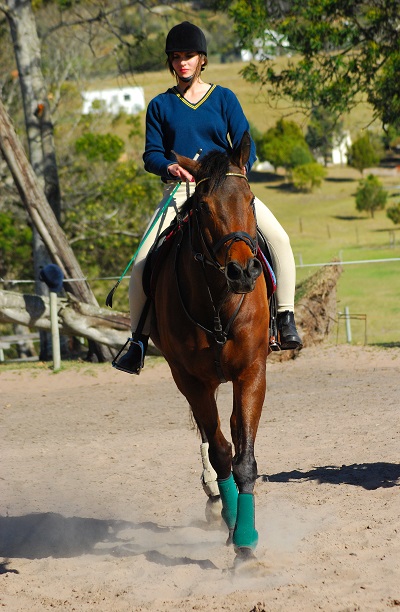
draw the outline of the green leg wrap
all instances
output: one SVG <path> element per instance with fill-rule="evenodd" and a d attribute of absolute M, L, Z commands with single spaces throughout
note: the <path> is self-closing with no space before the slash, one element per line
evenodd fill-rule
<path fill-rule="evenodd" d="M 218 479 L 218 484 L 223 507 L 221 513 L 223 519 L 230 530 L 234 529 L 236 523 L 237 509 L 238 491 L 232 473 L 228 478 L 223 480 Z"/>
<path fill-rule="evenodd" d="M 255 527 L 255 507 L 253 494 L 240 493 L 238 497 L 237 510 L 237 519 L 233 537 L 233 543 L 236 548 L 248 548 L 252 550 L 256 548 L 258 541 L 258 533 Z"/>

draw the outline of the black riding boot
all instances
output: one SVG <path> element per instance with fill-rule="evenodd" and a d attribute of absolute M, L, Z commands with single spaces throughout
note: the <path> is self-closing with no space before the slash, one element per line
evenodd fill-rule
<path fill-rule="evenodd" d="M 290 311 L 285 311 L 277 314 L 277 325 L 279 334 L 280 342 L 280 346 L 282 350 L 286 350 L 302 348 L 302 342 L 300 337 L 297 331 L 295 322 L 294 317 L 294 313 Z"/>
<path fill-rule="evenodd" d="M 144 365 L 144 360 L 148 344 L 149 336 L 140 334 L 136 339 L 130 338 L 113 361 L 112 364 L 116 369 L 132 374 L 139 374 Z M 120 358 L 120 354 L 129 342 L 129 348 Z"/>

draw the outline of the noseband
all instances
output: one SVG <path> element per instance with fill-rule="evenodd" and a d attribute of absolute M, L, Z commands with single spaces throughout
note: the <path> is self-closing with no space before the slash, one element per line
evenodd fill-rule
<path fill-rule="evenodd" d="M 211 265 L 222 273 L 225 273 L 226 266 L 221 266 L 217 259 L 216 255 L 221 247 L 230 242 L 228 251 L 235 242 L 241 241 L 247 243 L 254 257 L 257 253 L 258 245 L 257 240 L 257 236 L 254 238 L 247 233 L 242 231 L 234 232 L 228 234 L 224 236 L 215 244 L 210 247 L 206 242 L 197 217 L 196 218 L 198 231 L 205 249 L 209 256 L 209 259 L 201 253 L 195 253 L 194 256 L 197 261 Z M 247 177 L 241 173 L 228 172 L 225 176 L 234 176 L 245 179 L 248 183 Z M 206 177 L 197 182 L 196 189 L 203 182 L 207 181 L 211 177 Z M 252 205 L 254 210 L 254 199 L 253 197 Z M 199 210 L 196 206 L 196 212 Z"/>

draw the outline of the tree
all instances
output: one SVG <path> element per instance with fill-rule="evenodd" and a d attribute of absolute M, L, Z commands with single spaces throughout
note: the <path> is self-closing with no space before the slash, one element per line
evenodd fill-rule
<path fill-rule="evenodd" d="M 115 275 L 115 270 L 123 270 L 137 247 L 144 230 L 160 196 L 160 188 L 159 179 L 148 174 L 134 161 L 124 154 L 125 144 L 113 134 L 102 134 L 87 132 L 76 141 L 75 152 L 68 171 L 68 178 L 64 190 L 66 203 L 64 213 L 64 228 L 77 257 L 86 270 L 90 270 L 92 275 Z"/>
<path fill-rule="evenodd" d="M 295 122 L 279 119 L 275 126 L 256 138 L 257 153 L 261 161 L 269 161 L 275 168 L 279 167 L 283 167 L 288 171 L 296 166 L 314 161 L 300 128 Z"/>
<path fill-rule="evenodd" d="M 348 157 L 348 164 L 352 167 L 356 168 L 362 175 L 364 170 L 364 169 L 373 167 L 378 164 L 382 156 L 382 151 L 380 145 L 367 132 L 356 139 L 349 148 Z"/>
<path fill-rule="evenodd" d="M 25 262 L 32 258 L 32 232 L 30 227 L 13 217 L 11 213 L 0 211 L 0 277 L 4 279 L 13 274 L 14 278 L 18 278 L 19 274 L 23 274 Z"/>
<path fill-rule="evenodd" d="M 299 143 L 295 143 L 293 147 L 290 152 L 290 156 L 289 165 L 290 169 L 294 169 L 299 166 L 309 165 L 315 161 L 308 147 L 305 142 L 301 141 Z"/>
<path fill-rule="evenodd" d="M 242 72 L 248 80 L 266 85 L 271 98 L 287 98 L 308 111 L 317 106 L 322 106 L 337 116 L 347 112 L 359 102 L 359 93 L 364 95 L 383 124 L 397 123 L 400 112 L 399 82 L 398 77 L 400 66 L 400 39 L 399 34 L 400 16 L 398 0 L 216 0 L 214 6 L 226 10 L 233 19 L 241 44 L 248 49 L 255 38 L 270 38 L 283 36 L 288 42 L 287 50 L 295 57 L 283 65 L 268 59 L 259 63 L 252 62 Z"/>
<path fill-rule="evenodd" d="M 378 178 L 371 174 L 365 179 L 360 181 L 356 194 L 356 208 L 358 212 L 368 211 L 373 219 L 376 210 L 384 209 L 388 195 Z"/>
<path fill-rule="evenodd" d="M 390 207 L 386 210 L 387 217 L 396 225 L 400 225 L 400 203 L 397 203 L 397 204 Z"/>
<path fill-rule="evenodd" d="M 53 134 L 53 125 L 51 119 L 46 87 L 41 68 L 40 55 L 40 47 L 35 20 L 31 3 L 23 0 L 7 0 L 7 4 L 0 7 L 4 12 L 9 23 L 21 88 L 30 161 L 36 175 L 43 183 L 46 197 L 57 219 L 60 220 L 60 192 Z M 38 231 L 33 227 L 33 257 L 36 282 L 35 286 L 36 292 L 40 295 L 48 294 L 48 289 L 39 280 L 40 269 L 51 261 L 50 256 L 46 249 Z M 40 359 L 45 360 L 50 359 L 50 337 L 46 334 L 41 334 L 41 346 Z"/>
<path fill-rule="evenodd" d="M 310 122 L 307 127 L 307 132 L 305 136 L 305 140 L 316 158 L 322 158 L 326 166 L 331 157 L 333 147 L 341 138 L 343 130 L 343 122 L 336 119 L 328 110 L 320 106 L 312 109 L 311 113 Z"/>
<path fill-rule="evenodd" d="M 0 150 L 9 168 L 24 204 L 36 229 L 49 253 L 51 253 L 55 263 L 61 267 L 65 278 L 78 280 L 70 284 L 70 292 L 83 302 L 97 306 L 97 301 L 88 284 L 85 280 L 81 269 L 74 255 L 67 239 L 58 222 L 56 217 L 49 204 L 34 172 L 26 157 L 25 153 L 0 99 Z M 95 352 L 100 362 L 109 359 L 113 356 L 107 348 L 93 343 L 90 349 L 90 353 Z"/>
<path fill-rule="evenodd" d="M 292 176 L 293 184 L 297 190 L 311 192 L 315 188 L 320 186 L 327 173 L 326 169 L 318 163 L 308 163 L 306 164 L 300 165 L 294 168 L 292 172 Z"/>
<path fill-rule="evenodd" d="M 69 296 L 65 298 L 58 298 L 57 302 L 58 310 L 58 321 L 61 333 L 67 336 L 85 337 L 92 342 L 98 342 L 114 349 L 118 348 L 126 341 L 126 337 L 130 330 L 130 322 L 129 315 L 97 306 L 93 304 L 86 304 Z M 51 329 L 49 297 L 0 290 L 0 323 L 13 323 L 35 328 L 46 331 Z"/>
<path fill-rule="evenodd" d="M 383 137 L 383 145 L 386 150 L 395 150 L 400 144 L 400 116 L 399 121 L 397 125 L 393 125 L 393 124 L 385 126 Z"/>
<path fill-rule="evenodd" d="M 30 162 L 38 180 L 43 182 L 45 194 L 58 222 L 60 218 L 60 191 L 58 179 L 58 169 L 53 138 L 53 126 L 49 102 L 50 92 L 42 71 L 43 62 L 41 42 L 38 35 L 38 30 L 31 2 L 23 0 L 8 0 L 0 3 L 0 9 L 5 15 L 9 24 L 20 84 L 23 104 Z M 59 233 L 55 224 L 50 223 L 50 227 L 46 227 L 46 222 L 34 213 L 33 221 L 34 265 L 34 272 L 37 294 L 46 294 L 47 288 L 39 280 L 40 268 L 52 259 L 56 260 L 60 258 L 60 254 L 54 250 Z M 97 7 L 97 13 L 91 14 L 93 6 L 80 6 L 75 15 L 71 15 L 70 27 L 87 26 L 88 40 L 93 50 L 95 25 L 102 23 L 118 39 L 120 27 L 114 30 L 111 17 L 122 13 L 114 7 Z M 17 159 L 13 159 L 13 153 L 5 142 L 6 159 L 15 179 L 19 181 L 18 188 L 30 213 L 36 211 L 32 201 L 28 196 L 22 174 L 18 174 L 22 168 L 29 168 L 20 150 Z M 70 291 L 79 293 L 81 300 L 91 303 L 96 299 L 87 285 L 78 286 L 74 284 Z M 64 268 L 79 269 L 72 250 L 65 249 L 63 253 Z M 53 29 L 53 38 L 56 38 L 55 30 L 66 26 L 63 9 L 72 5 L 61 0 L 58 6 L 62 18 Z M 49 343 L 41 333 L 41 359 L 49 359 Z M 100 360 L 111 357 L 111 352 L 93 344 L 92 348 Z M 4 126 L 0 125 L 7 132 L 6 139 L 10 137 L 12 130 L 7 118 L 4 119 Z M 26 181 L 31 185 L 36 182 L 34 176 L 28 176 Z M 5 117 L 5 110 L 2 106 L 0 121 Z M 43 201 L 44 218 L 49 216 Z M 47 244 L 43 243 L 43 233 L 46 233 Z M 45 10 L 52 9 L 53 5 L 46 4 Z M 40 191 L 39 186 L 35 184 L 36 194 Z M 77 274 L 72 274 L 69 278 L 75 278 Z M 17 141 L 13 134 L 12 140 Z M 82 272 L 78 277 L 83 278 Z"/>

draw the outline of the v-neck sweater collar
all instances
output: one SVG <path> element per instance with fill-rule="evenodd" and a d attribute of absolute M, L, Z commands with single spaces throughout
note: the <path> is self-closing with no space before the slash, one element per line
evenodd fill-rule
<path fill-rule="evenodd" d="M 189 107 L 195 110 L 201 106 L 208 98 L 214 90 L 216 86 L 215 84 L 211 84 L 210 87 L 204 95 L 198 102 L 194 104 L 190 102 L 181 94 L 176 86 L 173 87 L 172 90 L 177 97 L 185 104 Z"/>

